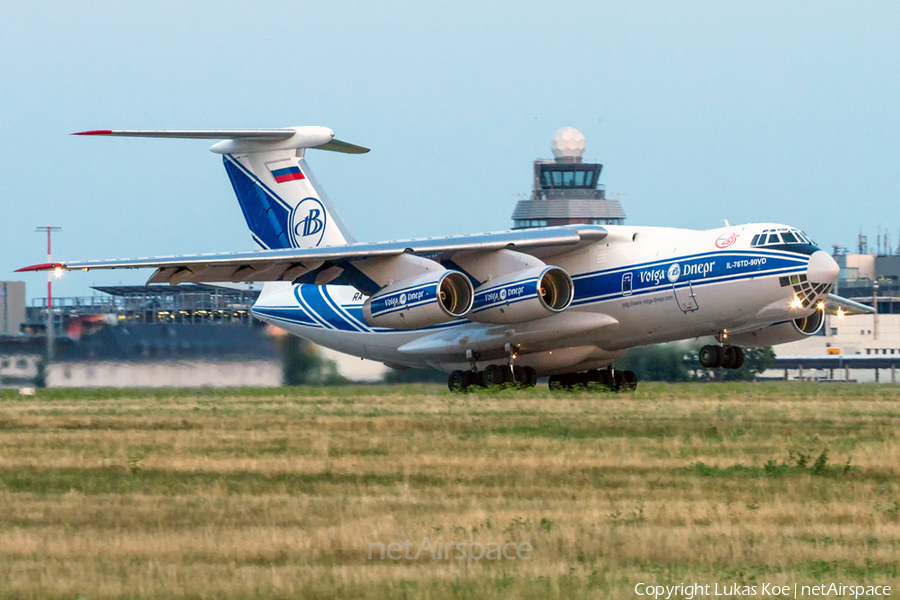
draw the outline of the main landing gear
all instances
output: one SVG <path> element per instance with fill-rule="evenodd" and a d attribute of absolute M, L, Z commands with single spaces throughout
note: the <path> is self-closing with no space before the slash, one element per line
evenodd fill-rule
<path fill-rule="evenodd" d="M 633 372 L 625 370 L 614 370 L 610 368 L 596 369 L 582 372 L 559 375 L 550 377 L 549 386 L 551 390 L 576 389 L 580 387 L 590 389 L 592 385 L 612 391 L 630 392 L 635 390 L 637 386 L 637 377 Z"/>
<path fill-rule="evenodd" d="M 483 371 L 473 370 L 464 371 L 460 370 L 453 371 L 450 375 L 448 381 L 448 386 L 451 391 L 456 392 L 464 391 L 471 387 L 494 388 L 506 384 L 514 384 L 521 387 L 534 387 L 537 382 L 537 372 L 531 367 L 527 366 L 523 367 L 516 365 L 511 366 L 493 365 L 487 365 Z"/>
<path fill-rule="evenodd" d="M 483 371 L 477 369 L 478 354 L 468 349 L 467 354 L 471 367 L 469 371 L 456 370 L 451 373 L 448 380 L 448 388 L 454 392 L 460 392 L 472 387 L 494 388 L 506 384 L 514 384 L 520 387 L 534 387 L 537 382 L 537 372 L 531 367 L 527 366 L 523 367 L 515 364 L 518 347 L 507 343 L 505 349 L 508 355 L 508 364 L 504 366 L 491 364 L 485 367 Z"/>
<path fill-rule="evenodd" d="M 728 346 L 706 345 L 701 348 L 698 354 L 699 361 L 704 368 L 715 368 L 738 369 L 743 365 L 745 356 L 743 351 L 740 347 L 734 346 Z"/>

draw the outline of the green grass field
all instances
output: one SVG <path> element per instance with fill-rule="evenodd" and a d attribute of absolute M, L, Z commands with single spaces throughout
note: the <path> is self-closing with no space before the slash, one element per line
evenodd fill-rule
<path fill-rule="evenodd" d="M 631 395 L 531 391 L 452 395 L 439 387 L 365 387 L 192 392 L 42 390 L 31 399 L 0 391 L 0 598 L 396 598 L 635 598 L 635 584 L 870 584 L 900 586 L 900 386 L 769 384 L 647 384 Z M 369 544 L 412 541 L 412 554 L 426 536 L 434 544 L 464 544 L 531 544 L 530 560 L 457 560 L 456 545 L 449 558 L 390 559 L 368 558 Z"/>

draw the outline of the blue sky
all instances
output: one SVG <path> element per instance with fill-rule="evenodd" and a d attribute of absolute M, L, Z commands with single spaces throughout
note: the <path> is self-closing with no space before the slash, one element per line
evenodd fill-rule
<path fill-rule="evenodd" d="M 208 152 L 209 142 L 77 138 L 66 134 L 93 128 L 246 128 L 326 124 L 341 139 L 373 148 L 363 157 L 310 151 L 310 163 L 358 240 L 379 240 L 508 229 L 516 194 L 530 192 L 532 159 L 549 156 L 551 135 L 562 126 L 578 127 L 587 137 L 586 158 L 602 161 L 608 194 L 620 194 L 630 224 L 708 228 L 731 222 L 780 221 L 804 228 L 823 246 L 841 242 L 854 246 L 860 228 L 873 240 L 879 226 L 900 242 L 900 4 L 892 2 L 451 2 L 151 2 L 3 2 L 0 23 L 0 235 L 0 279 L 26 279 L 30 296 L 43 295 L 43 275 L 12 274 L 16 267 L 43 261 L 43 241 L 33 228 L 49 222 L 65 229 L 55 240 L 55 259 L 88 259 L 236 250 L 253 247 L 219 157 Z M 55 287 L 58 295 L 87 295 L 91 284 L 143 284 L 150 272 L 68 273 Z"/>

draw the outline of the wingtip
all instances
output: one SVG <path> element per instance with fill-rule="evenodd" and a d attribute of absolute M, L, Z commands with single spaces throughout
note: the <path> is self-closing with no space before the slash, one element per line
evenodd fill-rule
<path fill-rule="evenodd" d="M 98 135 L 108 135 L 112 134 L 112 130 L 86 130 L 88 131 L 77 132 L 70 134 L 73 135 L 81 136 Z"/>
<path fill-rule="evenodd" d="M 51 270 L 57 268 L 61 268 L 65 267 L 65 263 L 40 263 L 42 264 L 32 265 L 17 269 L 15 272 L 25 272 L 40 271 Z"/>

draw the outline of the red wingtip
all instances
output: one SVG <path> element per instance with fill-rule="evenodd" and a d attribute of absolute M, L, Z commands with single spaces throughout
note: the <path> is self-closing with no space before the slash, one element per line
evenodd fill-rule
<path fill-rule="evenodd" d="M 70 135 L 110 135 L 112 132 L 112 130 L 88 130 L 90 131 L 77 132 Z"/>
<path fill-rule="evenodd" d="M 40 264 L 24 267 L 16 270 L 15 272 L 20 272 L 41 271 L 50 270 L 54 269 L 58 267 L 64 267 L 64 263 L 43 263 Z"/>

